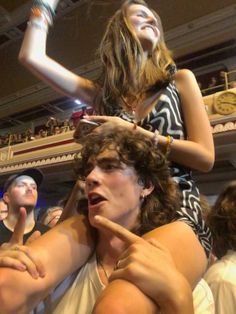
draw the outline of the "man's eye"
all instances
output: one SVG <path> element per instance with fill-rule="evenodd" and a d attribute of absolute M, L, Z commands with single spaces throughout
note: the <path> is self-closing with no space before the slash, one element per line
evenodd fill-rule
<path fill-rule="evenodd" d="M 104 170 L 110 170 L 119 169 L 120 167 L 120 163 L 106 163 L 108 164 L 103 164 L 102 167 Z"/>
<path fill-rule="evenodd" d="M 23 183 L 19 183 L 18 182 L 17 187 L 24 187 L 24 184 Z"/>

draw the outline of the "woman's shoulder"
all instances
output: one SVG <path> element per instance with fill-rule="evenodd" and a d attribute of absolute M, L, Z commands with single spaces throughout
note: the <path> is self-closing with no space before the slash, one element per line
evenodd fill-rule
<path fill-rule="evenodd" d="M 173 77 L 175 81 L 179 81 L 186 80 L 195 79 L 195 75 L 194 74 L 191 70 L 187 69 L 179 69 L 181 70 L 177 70 Z"/>
<path fill-rule="evenodd" d="M 194 73 L 190 70 L 186 69 L 181 69 L 177 71 L 173 78 L 175 82 L 177 88 L 180 93 L 188 91 L 189 89 L 190 88 L 194 87 L 194 88 L 198 86 L 197 83 Z"/>

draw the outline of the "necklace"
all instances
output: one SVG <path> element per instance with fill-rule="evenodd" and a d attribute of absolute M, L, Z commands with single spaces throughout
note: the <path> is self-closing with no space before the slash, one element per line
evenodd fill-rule
<path fill-rule="evenodd" d="M 126 109 L 131 113 L 133 120 L 134 126 L 134 130 L 136 127 L 138 122 L 142 120 L 149 113 L 152 108 L 156 103 L 160 97 L 162 90 L 161 88 L 160 90 L 153 94 L 143 93 L 139 95 L 130 103 L 122 96 L 121 95 L 121 99 Z"/>
<path fill-rule="evenodd" d="M 97 255 L 97 262 L 101 267 L 105 275 L 107 280 L 109 281 L 109 277 L 106 270 L 104 266 L 98 257 Z"/>
<path fill-rule="evenodd" d="M 131 111 L 131 114 L 133 119 L 134 129 L 136 129 L 137 125 L 137 124 L 139 121 L 139 119 L 137 117 L 137 112 L 136 110 L 141 100 L 141 96 L 139 96 L 136 100 L 136 101 L 131 104 L 128 103 L 126 99 L 122 96 L 121 99 L 125 105 L 128 111 Z"/>

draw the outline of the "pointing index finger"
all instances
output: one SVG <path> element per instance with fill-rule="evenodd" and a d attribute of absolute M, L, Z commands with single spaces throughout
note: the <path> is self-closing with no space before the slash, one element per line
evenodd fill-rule
<path fill-rule="evenodd" d="M 14 229 L 14 231 L 10 241 L 10 243 L 15 244 L 23 244 L 23 238 L 25 227 L 26 215 L 26 209 L 22 207 L 20 209 L 19 217 Z"/>
<path fill-rule="evenodd" d="M 130 245 L 136 242 L 145 241 L 140 237 L 138 236 L 126 229 L 122 226 L 114 222 L 113 222 L 106 218 L 98 215 L 97 214 L 94 218 L 97 226 L 98 226 L 98 228 L 106 230 L 112 233 L 129 245 Z"/>

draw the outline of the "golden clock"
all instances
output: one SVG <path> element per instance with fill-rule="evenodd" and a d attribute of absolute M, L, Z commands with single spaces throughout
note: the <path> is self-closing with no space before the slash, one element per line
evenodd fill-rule
<path fill-rule="evenodd" d="M 230 91 L 227 91 L 220 93 L 216 98 L 214 102 L 214 109 L 216 113 L 223 115 L 228 115 L 233 113 L 236 112 L 236 93 Z"/>

